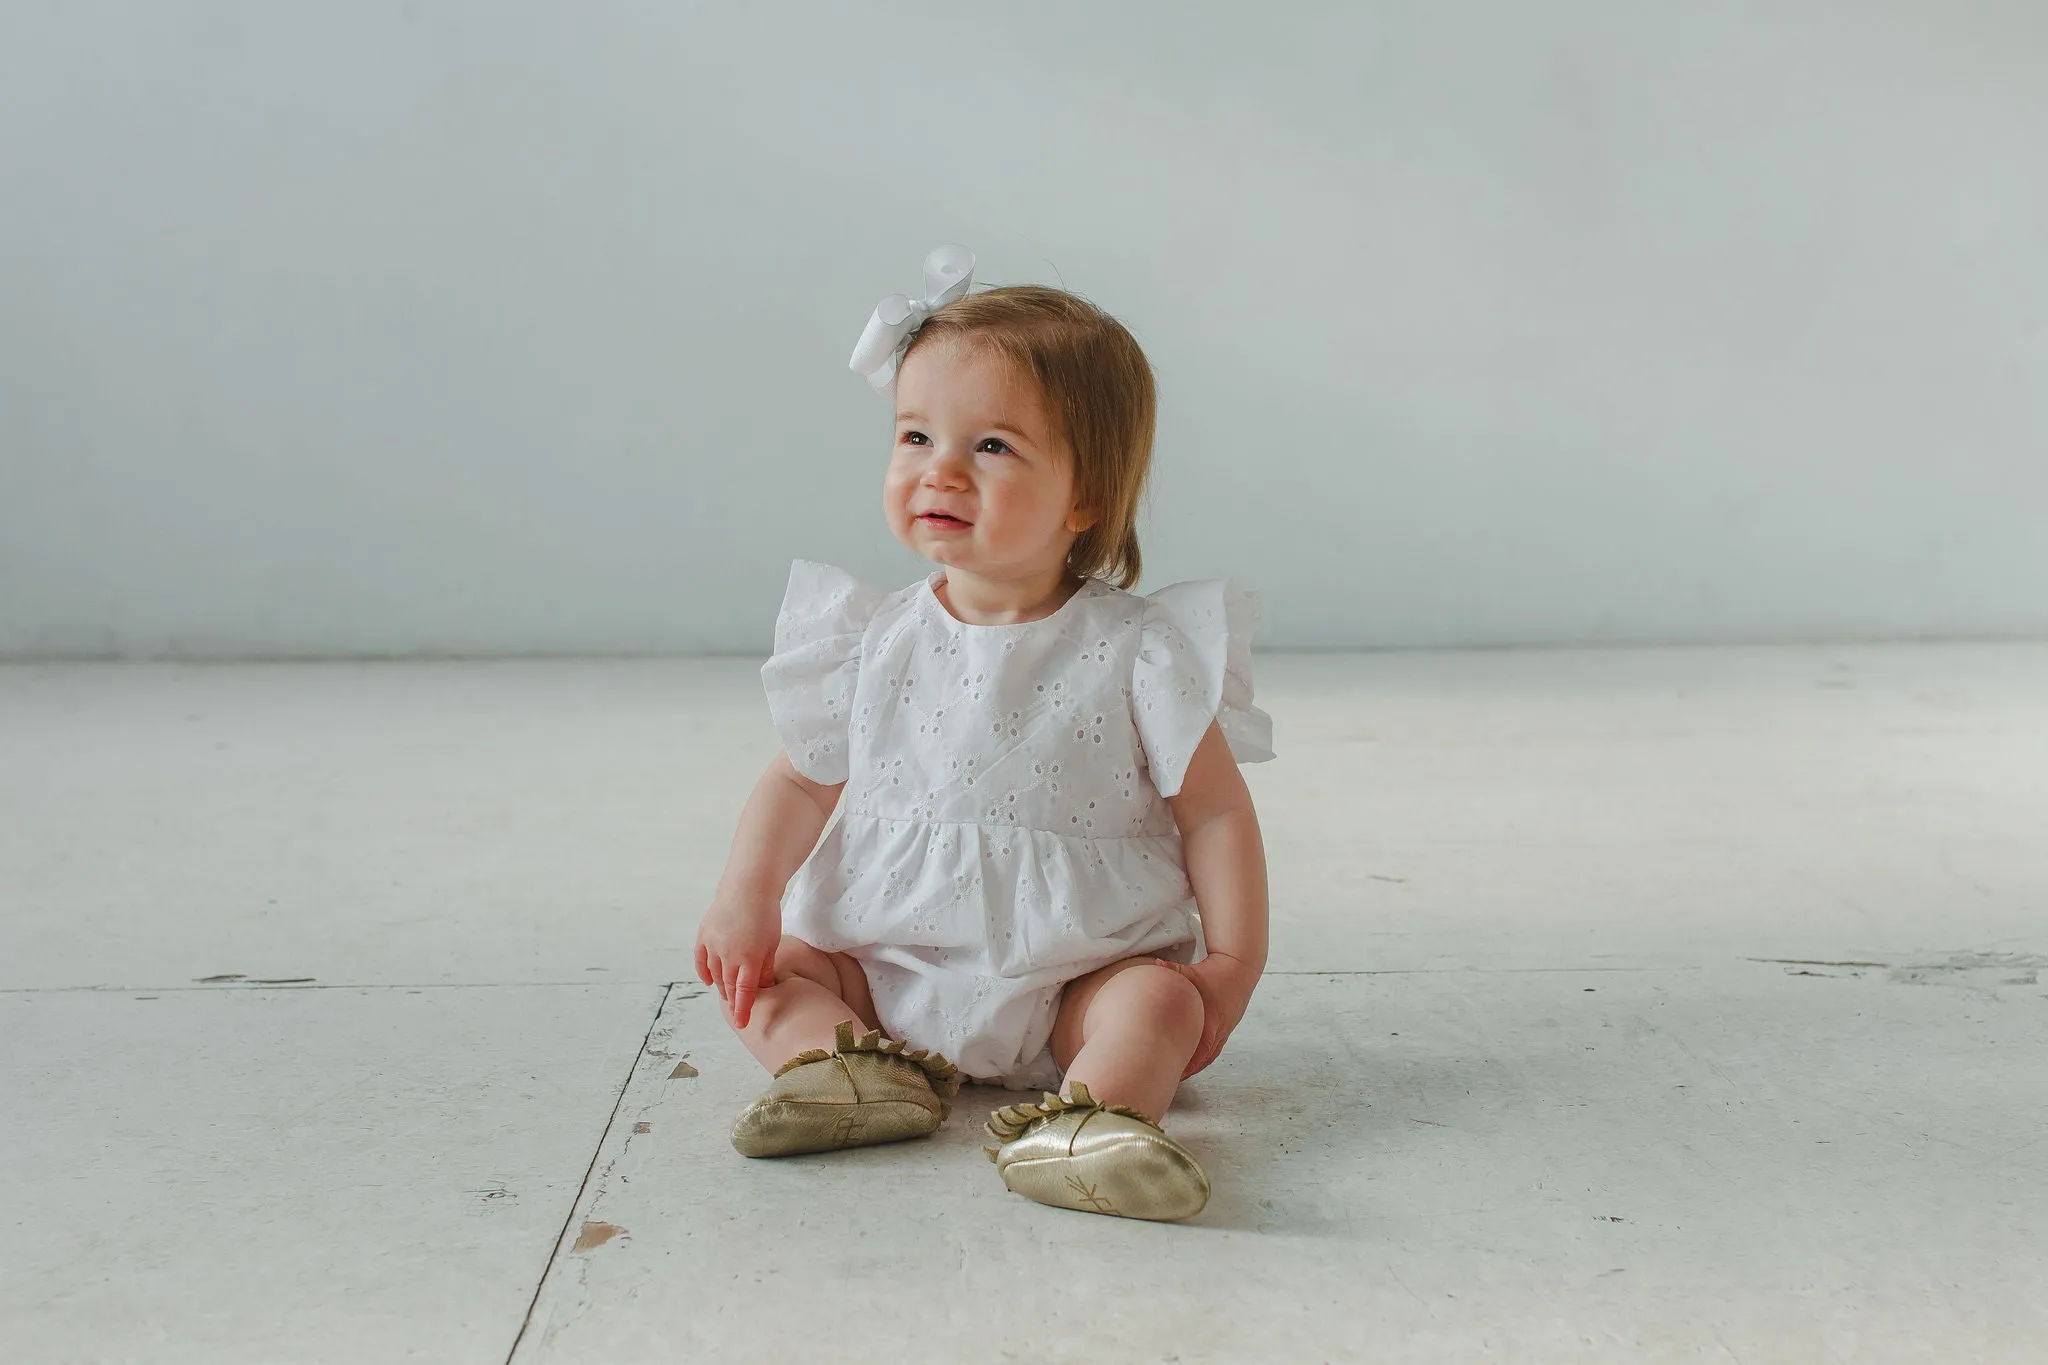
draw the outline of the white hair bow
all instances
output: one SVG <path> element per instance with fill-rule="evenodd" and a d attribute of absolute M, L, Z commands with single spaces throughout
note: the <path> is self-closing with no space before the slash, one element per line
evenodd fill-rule
<path fill-rule="evenodd" d="M 926 257 L 923 268 L 925 298 L 915 301 L 900 293 L 887 296 L 875 308 L 848 362 L 851 370 L 866 376 L 874 389 L 886 392 L 893 384 L 902 355 L 914 335 L 935 310 L 967 294 L 976 257 L 966 247 L 954 245 L 937 247 Z"/>

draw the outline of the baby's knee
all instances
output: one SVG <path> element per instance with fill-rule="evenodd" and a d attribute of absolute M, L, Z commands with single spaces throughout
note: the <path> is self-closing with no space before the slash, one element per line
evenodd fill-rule
<path fill-rule="evenodd" d="M 847 1004 L 854 1020 L 865 1028 L 874 1028 L 876 1015 L 872 994 L 861 964 L 845 953 L 824 950 L 792 935 L 785 934 L 779 943 L 774 963 L 774 978 L 777 983 L 800 980 L 816 984 Z"/>
<path fill-rule="evenodd" d="M 1178 1041 L 1199 1041 L 1205 1019 L 1205 1006 L 1199 990 L 1191 981 L 1173 969 L 1148 963 L 1122 972 L 1117 984 L 1122 987 L 1132 1008 L 1141 1013 L 1163 1034 Z"/>

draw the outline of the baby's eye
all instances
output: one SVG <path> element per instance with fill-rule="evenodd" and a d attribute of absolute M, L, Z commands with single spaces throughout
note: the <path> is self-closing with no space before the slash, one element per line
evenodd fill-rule
<path fill-rule="evenodd" d="M 928 444 L 929 440 L 924 433 L 914 430 L 905 430 L 898 439 L 904 443 L 916 445 Z"/>
<path fill-rule="evenodd" d="M 986 438 L 978 445 L 978 450 L 995 454 L 1011 453 L 1011 448 L 1004 442 L 997 438 Z"/>

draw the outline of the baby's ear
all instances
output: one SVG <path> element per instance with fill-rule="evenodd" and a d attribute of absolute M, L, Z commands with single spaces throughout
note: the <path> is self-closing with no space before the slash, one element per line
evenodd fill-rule
<path fill-rule="evenodd" d="M 1076 534 L 1084 532 L 1092 527 L 1099 519 L 1093 511 L 1076 504 L 1070 512 L 1066 523 L 1067 529 Z"/>

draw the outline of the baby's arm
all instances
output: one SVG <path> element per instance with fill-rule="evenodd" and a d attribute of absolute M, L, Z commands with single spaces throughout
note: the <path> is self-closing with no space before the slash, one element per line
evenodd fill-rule
<path fill-rule="evenodd" d="M 780 902 L 785 885 L 812 850 L 845 785 L 821 785 L 795 771 L 785 752 L 778 751 L 743 808 L 728 863 L 700 927 L 696 949 L 696 970 L 701 981 L 716 986 L 739 1028 L 746 1026 L 758 989 L 774 984 L 773 963 L 781 937 Z"/>
<path fill-rule="evenodd" d="M 1211 1062 L 1240 1019 L 1266 964 L 1268 945 L 1268 897 L 1262 837 L 1250 794 L 1218 724 L 1212 723 L 1190 762 L 1178 794 L 1168 799 L 1181 835 L 1184 862 L 1201 916 L 1208 955 L 1193 967 L 1169 963 L 1200 987 L 1207 1008 L 1203 1038 L 1184 1075 L 1193 1075 Z"/>

